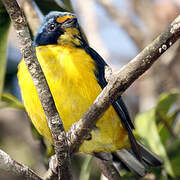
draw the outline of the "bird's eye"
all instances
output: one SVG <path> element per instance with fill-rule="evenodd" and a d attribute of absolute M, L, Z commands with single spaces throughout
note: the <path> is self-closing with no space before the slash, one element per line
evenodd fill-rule
<path fill-rule="evenodd" d="M 52 23 L 48 25 L 48 31 L 54 31 L 56 28 L 56 24 L 54 23 Z"/>

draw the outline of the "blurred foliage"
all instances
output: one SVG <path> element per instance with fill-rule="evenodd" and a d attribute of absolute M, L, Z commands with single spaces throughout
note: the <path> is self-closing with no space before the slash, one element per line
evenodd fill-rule
<path fill-rule="evenodd" d="M 85 158 L 85 159 L 81 167 L 80 177 L 79 180 L 88 180 L 90 176 L 91 172 L 92 165 L 92 161 L 93 157 L 89 155 Z"/>
<path fill-rule="evenodd" d="M 1 100 L 1 96 L 3 89 L 4 85 L 4 81 L 6 68 L 6 60 L 7 44 L 8 32 L 10 24 L 10 20 L 8 15 L 4 7 L 0 1 L 0 33 L 1 37 L 0 42 L 0 98 Z"/>
<path fill-rule="evenodd" d="M 0 107 L 0 108 L 4 108 L 9 107 L 16 108 L 24 110 L 24 105 L 22 105 L 22 104 L 17 98 L 12 95 L 7 93 L 3 93 L 1 98 Z"/>
<path fill-rule="evenodd" d="M 72 12 L 72 8 L 70 0 L 62 0 L 64 1 L 59 0 L 53 1 L 55 0 L 42 0 L 44 1 L 35 0 L 36 3 L 44 15 L 45 15 L 51 11 L 68 11 Z M 59 1 L 61 3 L 55 3 Z M 62 6 L 59 5 L 63 4 L 62 5 Z M 64 3 L 64 7 L 63 5 Z"/>
<path fill-rule="evenodd" d="M 179 136 L 180 130 L 180 120 L 178 117 L 180 110 L 180 108 L 177 103 L 180 98 L 180 90 L 174 90 L 174 91 L 167 93 L 162 94 L 159 98 L 156 106 L 152 109 L 146 112 L 136 115 L 135 123 L 137 134 L 142 142 L 153 151 L 162 157 L 164 161 L 164 167 L 157 169 L 152 169 L 151 171 L 156 178 L 157 179 L 180 179 L 180 140 Z M 72 161 L 73 171 L 77 178 L 81 180 L 94 180 L 100 178 L 100 171 L 93 161 L 92 156 L 86 156 L 81 154 L 74 156 Z M 6 66 L 6 52 L 8 32 L 10 22 L 8 15 L 0 1 L 0 33 L 1 37 L 0 44 L 0 97 L 4 84 L 4 77 Z M 44 1 L 34 0 L 42 12 L 46 14 L 50 11 L 54 10 L 61 11 L 72 11 L 71 0 L 62 0 L 63 3 L 61 7 L 56 3 L 60 0 L 42 0 Z M 44 157 L 44 162 L 47 166 L 48 162 L 48 157 L 52 155 L 54 152 L 53 146 L 46 141 L 37 131 L 32 124 L 32 133 L 34 138 L 40 140 L 41 147 L 41 151 Z M 9 107 L 13 108 L 24 109 L 24 107 L 19 100 L 10 94 L 6 93 L 2 93 L 0 108 L 4 108 Z M 130 173 L 123 170 L 122 172 L 123 179 L 138 179 Z M 146 177 L 143 179 L 152 179 L 147 177 Z M 12 149 L 13 152 L 13 146 Z"/>
<path fill-rule="evenodd" d="M 141 139 L 143 143 L 153 151 L 162 157 L 164 161 L 164 168 L 167 173 L 172 177 L 180 176 L 179 175 L 179 171 L 178 173 L 177 167 L 179 167 L 179 162 L 177 160 L 177 156 L 179 156 L 180 158 L 180 152 L 178 153 L 179 145 L 179 141 L 178 137 L 179 133 L 178 131 L 176 135 L 174 132 L 174 128 L 178 123 L 178 113 L 180 109 L 179 108 L 176 103 L 180 98 L 180 91 L 175 90 L 169 93 L 165 93 L 160 96 L 157 104 L 154 108 L 146 112 L 142 113 L 138 115 L 137 116 L 135 120 L 135 126 L 137 133 Z M 169 157 L 169 151 L 168 147 L 170 147 L 171 151 L 176 151 L 178 154 L 173 153 L 173 155 L 171 152 L 171 157 Z M 172 149 L 172 144 L 174 148 Z"/>

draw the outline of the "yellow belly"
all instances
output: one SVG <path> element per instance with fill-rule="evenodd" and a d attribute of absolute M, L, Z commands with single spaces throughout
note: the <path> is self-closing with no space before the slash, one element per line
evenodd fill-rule
<path fill-rule="evenodd" d="M 88 54 L 83 49 L 67 46 L 48 45 L 46 46 L 37 47 L 36 50 L 37 56 L 42 68 L 55 101 L 56 106 L 64 124 L 66 132 L 73 123 L 79 120 L 87 110 L 101 91 L 101 89 L 94 74 L 95 66 L 94 62 Z M 118 116 L 112 106 L 111 106 L 98 121 L 95 128 L 92 132 L 92 140 L 87 140 L 80 146 L 80 151 L 87 153 L 98 152 L 112 152 L 125 147 L 129 146 L 129 142 L 127 133 L 123 127 Z M 45 116 L 42 108 L 35 88 L 30 75 L 23 60 L 19 63 L 18 78 L 25 107 L 34 125 L 40 133 L 52 142 L 52 139 Z"/>

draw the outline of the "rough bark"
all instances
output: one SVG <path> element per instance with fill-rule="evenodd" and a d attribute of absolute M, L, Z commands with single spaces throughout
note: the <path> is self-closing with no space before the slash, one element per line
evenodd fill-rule
<path fill-rule="evenodd" d="M 70 160 L 69 151 L 66 135 L 61 118 L 60 117 L 57 110 L 51 93 L 39 63 L 36 57 L 35 49 L 31 40 L 28 27 L 23 13 L 18 4 L 15 0 L 2 0 L 3 4 L 4 4 L 13 24 L 17 34 L 20 44 L 20 49 L 23 56 L 25 62 L 32 77 L 35 86 L 37 91 L 44 111 L 48 122 L 49 127 L 51 131 L 54 142 L 55 151 L 57 156 L 58 162 L 58 173 L 59 179 L 68 180 L 72 179 L 71 168 L 71 164 Z"/>
<path fill-rule="evenodd" d="M 37 180 L 42 180 L 42 178 L 41 178 L 30 169 L 26 166 L 17 162 L 11 158 L 8 154 L 1 150 L 0 151 L 0 170 L 22 178 L 23 177 L 24 179 Z"/>
<path fill-rule="evenodd" d="M 119 173 L 113 164 L 113 163 L 114 162 L 105 160 L 97 159 L 95 160 L 97 161 L 102 172 L 105 177 L 107 177 L 108 180 L 120 180 L 122 179 L 119 174 Z"/>

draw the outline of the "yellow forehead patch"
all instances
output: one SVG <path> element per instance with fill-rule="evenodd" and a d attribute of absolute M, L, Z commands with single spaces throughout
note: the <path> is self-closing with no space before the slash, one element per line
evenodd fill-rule
<path fill-rule="evenodd" d="M 56 19 L 56 22 L 61 23 L 67 20 L 68 19 L 74 18 L 74 16 L 70 15 L 67 15 L 59 17 Z"/>

